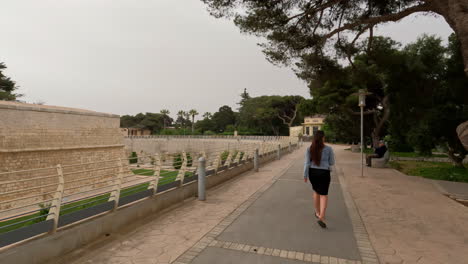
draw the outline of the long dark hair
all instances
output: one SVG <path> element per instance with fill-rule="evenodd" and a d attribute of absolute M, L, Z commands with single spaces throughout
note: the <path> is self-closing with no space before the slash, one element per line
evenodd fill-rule
<path fill-rule="evenodd" d="M 323 140 L 325 135 L 323 131 L 319 130 L 314 133 L 314 135 L 313 140 L 310 149 L 310 154 L 311 160 L 315 165 L 320 166 L 322 155 L 322 151 L 325 145 L 324 144 L 324 140 Z"/>

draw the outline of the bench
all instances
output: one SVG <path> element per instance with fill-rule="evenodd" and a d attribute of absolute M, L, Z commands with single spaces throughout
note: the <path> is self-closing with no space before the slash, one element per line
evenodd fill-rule
<path fill-rule="evenodd" d="M 362 151 L 359 149 L 361 149 L 359 145 L 353 145 L 355 144 L 351 145 L 351 150 L 354 154 L 355 153 Z"/>
<path fill-rule="evenodd" d="M 371 161 L 371 167 L 376 168 L 383 168 L 387 167 L 387 164 L 390 159 L 390 154 L 388 150 L 387 150 L 382 158 L 372 158 Z"/>

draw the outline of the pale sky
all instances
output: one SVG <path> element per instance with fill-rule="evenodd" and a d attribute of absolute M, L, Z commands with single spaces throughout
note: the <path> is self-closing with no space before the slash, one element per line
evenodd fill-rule
<path fill-rule="evenodd" d="M 122 115 L 143 112 L 158 112 L 162 109 L 169 109 L 173 117 L 178 110 L 197 109 L 200 113 L 217 111 L 221 105 L 228 105 L 236 109 L 242 90 L 246 87 L 252 96 L 269 95 L 300 95 L 309 98 L 309 92 L 305 83 L 298 79 L 290 69 L 276 67 L 267 62 L 257 43 L 259 39 L 241 34 L 236 26 L 229 20 L 211 18 L 201 0 L 2 0 L 0 11 L 0 62 L 4 62 L 9 69 L 5 73 L 20 85 L 19 92 L 27 95 L 20 99 L 30 103 L 41 101 L 51 105 L 81 108 Z M 377 31 L 405 44 L 414 41 L 421 33 L 436 34 L 445 40 L 452 31 L 441 17 L 413 16 L 397 24 L 393 23 L 383 26 Z"/>

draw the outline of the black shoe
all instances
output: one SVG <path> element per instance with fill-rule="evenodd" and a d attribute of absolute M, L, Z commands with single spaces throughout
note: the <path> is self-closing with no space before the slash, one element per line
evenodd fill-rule
<path fill-rule="evenodd" d="M 322 220 L 318 220 L 317 222 L 322 228 L 326 228 L 327 226 Z"/>

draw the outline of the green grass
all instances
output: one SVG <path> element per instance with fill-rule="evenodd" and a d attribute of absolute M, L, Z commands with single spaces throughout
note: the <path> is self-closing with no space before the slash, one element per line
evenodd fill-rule
<path fill-rule="evenodd" d="M 419 158 L 423 158 L 423 157 L 427 158 L 431 158 L 448 157 L 446 154 L 433 154 L 429 156 L 425 156 L 420 154 L 421 153 L 413 152 L 390 152 L 390 155 L 396 157 L 402 157 Z M 373 154 L 375 150 L 371 149 L 364 149 L 364 153 L 369 154 Z M 351 148 L 344 149 L 347 150 L 351 151 Z"/>
<path fill-rule="evenodd" d="M 447 157 L 447 155 L 445 154 L 433 154 L 429 156 L 424 156 L 418 153 L 414 152 L 391 152 L 392 157 L 393 156 L 400 157 L 412 157 L 416 158 L 421 157 Z"/>
<path fill-rule="evenodd" d="M 5 221 L 1 222 L 0 223 L 0 227 L 6 226 L 9 225 L 16 223 L 18 223 L 18 224 L 13 225 L 5 228 L 1 228 L 0 230 L 0 234 L 6 232 L 10 231 L 23 227 L 31 225 L 35 223 L 36 223 L 33 218 L 40 216 L 39 212 L 33 214 Z M 28 221 L 27 222 L 28 219 L 33 219 Z M 20 223 L 22 221 L 26 221 L 22 223 Z"/>
<path fill-rule="evenodd" d="M 390 166 L 408 175 L 414 176 L 418 176 L 431 179 L 440 180 L 452 181 L 459 182 L 468 182 L 468 169 L 456 167 L 449 163 L 437 162 L 411 161 L 390 161 Z"/>
<path fill-rule="evenodd" d="M 108 201 L 110 197 L 110 192 L 95 197 L 67 204 L 61 205 L 60 215 L 68 214 L 77 211 L 81 210 L 104 203 Z M 39 212 L 36 213 L 13 219 L 1 222 L 0 222 L 0 234 L 6 232 L 14 230 L 23 227 L 28 226 L 41 221 L 45 221 L 45 217 L 43 218 L 33 219 L 34 218 L 40 216 Z M 145 190 L 149 188 L 149 183 L 143 183 L 130 187 L 122 188 L 120 197 L 128 196 Z M 174 181 L 178 175 L 178 171 L 167 171 L 161 170 L 161 177 L 159 181 L 158 186 L 168 184 Z M 147 176 L 152 176 L 154 172 L 153 170 L 145 169 L 136 169 L 132 171 L 135 174 Z M 193 176 L 193 172 L 186 172 L 185 177 Z M 11 224 L 16 224 L 5 228 L 1 228 Z M 24 223 L 18 223 L 24 221 Z M 32 220 L 27 221 L 28 219 Z"/>

